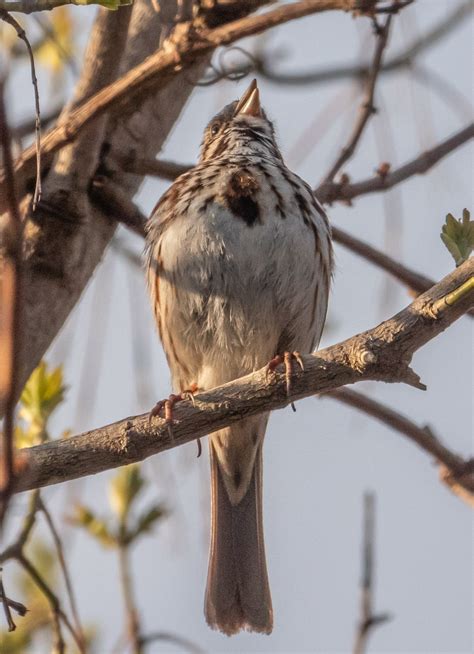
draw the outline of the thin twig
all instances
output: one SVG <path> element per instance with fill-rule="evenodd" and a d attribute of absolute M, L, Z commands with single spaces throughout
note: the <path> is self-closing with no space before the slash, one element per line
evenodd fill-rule
<path fill-rule="evenodd" d="M 435 284 L 434 280 L 427 277 L 410 269 L 363 241 L 353 236 L 337 227 L 333 226 L 332 229 L 333 240 L 338 243 L 384 270 L 411 289 L 415 294 L 419 294 L 425 291 Z"/>
<path fill-rule="evenodd" d="M 383 54 L 387 44 L 392 17 L 393 16 L 389 14 L 383 27 L 379 27 L 375 22 L 377 33 L 377 41 L 372 65 L 366 82 L 364 95 L 357 119 L 353 127 L 351 135 L 348 142 L 339 155 L 324 179 L 324 183 L 329 183 L 333 181 L 337 173 L 342 167 L 353 155 L 359 142 L 365 128 L 370 118 L 376 111 L 374 104 L 375 87 L 382 63 Z"/>
<path fill-rule="evenodd" d="M 11 632 L 16 629 L 16 625 L 12 617 L 10 607 L 10 603 L 6 595 L 4 588 L 2 576 L 2 568 L 0 568 L 0 601 L 2 604 L 8 627 L 8 631 Z"/>
<path fill-rule="evenodd" d="M 130 571 L 130 565 L 128 555 L 128 545 L 121 542 L 118 547 L 120 575 L 122 591 L 124 599 L 126 613 L 128 637 L 134 654 L 140 654 L 143 650 L 143 641 L 140 635 L 140 625 L 138 617 L 138 612 L 136 607 Z"/>
<path fill-rule="evenodd" d="M 159 641 L 169 642 L 181 647 L 186 650 L 191 654 L 204 654 L 204 650 L 188 639 L 178 635 L 167 632 L 155 632 L 141 638 L 141 645 L 148 645 L 154 642 Z"/>
<path fill-rule="evenodd" d="M 363 536 L 362 559 L 361 598 L 361 614 L 353 650 L 353 654 L 364 654 L 368 638 L 373 628 L 390 620 L 391 616 L 386 613 L 374 615 L 372 610 L 373 600 L 374 561 L 375 553 L 375 495 L 367 492 L 364 496 L 364 527 Z"/>
<path fill-rule="evenodd" d="M 30 61 L 31 77 L 34 90 L 35 106 L 36 117 L 35 120 L 35 133 L 36 163 L 36 180 L 32 203 L 33 211 L 41 197 L 41 119 L 39 93 L 38 88 L 33 51 L 24 29 L 21 26 L 8 12 L 0 8 L 0 19 L 11 25 L 16 31 L 18 38 L 22 40 L 26 45 Z"/>
<path fill-rule="evenodd" d="M 385 174 L 378 173 L 373 177 L 354 183 L 322 183 L 315 191 L 319 200 L 327 205 L 336 201 L 349 202 L 356 197 L 367 194 L 386 190 L 416 175 L 425 173 L 446 156 L 470 140 L 474 137 L 474 123 L 471 123 L 431 149 L 420 154 L 410 161 L 398 168 Z"/>
<path fill-rule="evenodd" d="M 45 580 L 35 567 L 22 551 L 14 557 L 17 561 L 31 578 L 35 584 L 43 594 L 48 601 L 53 615 L 58 615 L 61 620 L 71 635 L 81 654 L 85 654 L 85 649 L 84 644 L 61 607 L 59 599 L 49 586 Z"/>
<path fill-rule="evenodd" d="M 76 631 L 82 642 L 85 643 L 84 633 L 79 616 L 77 605 L 71 580 L 64 554 L 64 550 L 62 542 L 51 515 L 49 511 L 41 498 L 39 500 L 39 508 L 44 515 L 52 536 L 56 549 L 60 565 L 64 579 L 71 610 L 75 625 Z"/>
<path fill-rule="evenodd" d="M 474 505 L 474 473 L 470 471 L 471 461 L 467 461 L 455 454 L 440 441 L 428 426 L 421 427 L 405 416 L 389 407 L 361 393 L 348 388 L 340 388 L 324 396 L 346 404 L 379 421 L 398 433 L 402 434 L 415 443 L 424 451 L 432 455 L 440 466 L 456 472 L 455 477 L 464 477 L 464 491 L 470 492 L 470 503 Z M 461 498 L 466 500 L 466 494 Z"/>
<path fill-rule="evenodd" d="M 14 487 L 14 415 L 18 382 L 18 369 L 21 344 L 20 334 L 21 320 L 22 274 L 22 224 L 18 208 L 17 196 L 11 151 L 11 139 L 4 102 L 4 84 L 0 79 L 0 144 L 6 179 L 6 201 L 8 212 L 0 235 L 3 242 L 4 256 L 0 268 L 0 304 L 1 308 L 0 325 L 0 405 L 4 406 L 4 419 L 2 437 L 2 453 L 0 471 L 0 528 L 6 512 L 8 501 Z"/>

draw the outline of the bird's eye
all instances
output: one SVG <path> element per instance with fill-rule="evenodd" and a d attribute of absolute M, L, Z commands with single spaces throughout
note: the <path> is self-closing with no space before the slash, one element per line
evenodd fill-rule
<path fill-rule="evenodd" d="M 211 130 L 210 128 L 211 134 L 212 136 L 216 136 L 220 129 L 220 123 L 216 122 L 211 125 Z"/>

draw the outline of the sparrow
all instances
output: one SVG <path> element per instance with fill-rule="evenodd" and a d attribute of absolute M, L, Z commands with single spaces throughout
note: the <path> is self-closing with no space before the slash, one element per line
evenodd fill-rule
<path fill-rule="evenodd" d="M 146 268 L 153 312 L 171 373 L 176 402 L 187 389 L 210 389 L 261 368 L 273 360 L 273 367 L 289 353 L 311 353 L 319 343 L 326 315 L 333 260 L 330 227 L 325 212 L 308 184 L 287 168 L 277 144 L 274 127 L 262 107 L 255 79 L 240 99 L 226 106 L 205 128 L 198 165 L 176 179 L 157 203 L 147 224 Z M 267 634 L 273 629 L 273 612 L 265 555 L 262 507 L 262 449 L 269 413 L 243 419 L 209 435 L 211 482 L 211 530 L 209 563 L 204 614 L 209 626 L 231 636 L 242 629 Z"/>

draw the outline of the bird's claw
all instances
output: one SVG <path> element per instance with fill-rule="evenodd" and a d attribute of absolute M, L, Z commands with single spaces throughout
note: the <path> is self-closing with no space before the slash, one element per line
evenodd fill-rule
<path fill-rule="evenodd" d="M 267 381 L 270 373 L 274 372 L 279 365 L 284 364 L 285 368 L 285 376 L 287 396 L 289 396 L 291 391 L 291 383 L 293 371 L 292 361 L 295 360 L 304 372 L 304 364 L 301 355 L 297 350 L 292 352 L 286 352 L 277 355 L 267 364 L 266 373 Z M 295 411 L 293 403 L 292 404 L 293 411 L 294 409 Z"/>
<path fill-rule="evenodd" d="M 170 437 L 173 438 L 172 427 L 174 420 L 173 416 L 175 403 L 187 400 L 192 402 L 195 406 L 194 394 L 198 389 L 197 384 L 193 383 L 190 388 L 183 391 L 179 394 L 171 394 L 168 399 L 159 401 L 149 413 L 149 424 L 153 417 L 160 416 L 164 411 L 164 419 L 167 425 Z"/>

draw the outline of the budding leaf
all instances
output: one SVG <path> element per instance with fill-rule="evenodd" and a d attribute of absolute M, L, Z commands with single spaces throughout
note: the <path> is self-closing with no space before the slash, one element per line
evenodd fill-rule
<path fill-rule="evenodd" d="M 20 415 L 29 425 L 30 429 L 34 432 L 45 432 L 47 422 L 50 416 L 57 406 L 63 401 L 66 388 L 63 382 L 63 378 L 62 367 L 60 366 L 50 371 L 43 360 L 31 375 L 22 392 L 20 399 L 21 406 Z"/>
<path fill-rule="evenodd" d="M 112 508 L 122 523 L 125 523 L 132 504 L 144 486 L 145 481 L 140 472 L 140 468 L 138 464 L 131 464 L 120 469 L 111 482 L 109 486 L 109 500 Z"/>
<path fill-rule="evenodd" d="M 442 227 L 441 238 L 454 259 L 457 267 L 460 265 L 469 258 L 474 248 L 474 221 L 470 220 L 470 212 L 464 208 L 462 219 L 458 220 L 450 213 L 447 215 L 445 224 Z"/>
<path fill-rule="evenodd" d="M 115 538 L 110 532 L 107 525 L 104 520 L 99 519 L 90 509 L 82 505 L 79 504 L 75 506 L 74 514 L 69 519 L 70 522 L 76 526 L 81 527 L 97 540 L 105 547 L 115 547 L 117 543 Z"/>
<path fill-rule="evenodd" d="M 155 504 L 138 516 L 136 526 L 129 531 L 127 541 L 130 543 L 142 535 L 150 532 L 154 527 L 156 522 L 166 516 L 168 512 L 164 506 L 159 504 Z"/>
<path fill-rule="evenodd" d="M 131 5 L 133 2 L 133 0 L 72 0 L 72 3 L 78 5 L 86 5 L 97 4 L 102 6 L 110 10 L 117 10 L 121 6 Z"/>

